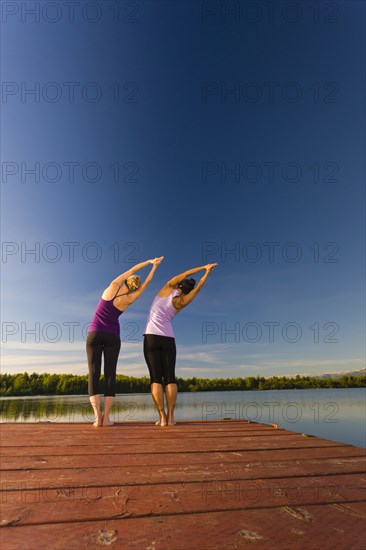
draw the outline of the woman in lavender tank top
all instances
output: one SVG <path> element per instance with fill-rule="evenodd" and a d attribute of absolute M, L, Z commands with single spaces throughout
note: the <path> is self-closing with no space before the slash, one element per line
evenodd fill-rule
<path fill-rule="evenodd" d="M 151 281 L 158 266 L 164 257 L 160 257 L 140 263 L 115 278 L 104 291 L 98 305 L 88 330 L 86 346 L 89 371 L 89 391 L 90 401 L 94 411 L 96 419 L 93 425 L 96 427 L 113 425 L 108 419 L 115 395 L 116 369 L 121 344 L 119 323 L 118 318 L 125 310 L 141 296 Z M 104 373 L 105 381 L 104 404 L 104 415 L 101 414 L 101 398 L 99 386 L 101 372 L 102 354 L 104 358 Z M 154 265 L 142 285 L 139 277 L 134 273 L 150 264 Z"/>
<path fill-rule="evenodd" d="M 175 369 L 176 351 L 175 340 L 171 322 L 174 316 L 195 298 L 207 280 L 208 276 L 217 264 L 215 263 L 188 270 L 168 281 L 157 294 L 151 306 L 144 335 L 144 355 L 150 373 L 151 389 L 152 396 L 160 418 L 156 424 L 160 426 L 174 425 L 174 411 L 178 390 L 175 378 Z M 196 287 L 194 279 L 186 278 L 202 270 L 206 270 Z M 167 413 L 165 412 L 163 382 L 165 386 L 165 395 L 167 403 Z"/>

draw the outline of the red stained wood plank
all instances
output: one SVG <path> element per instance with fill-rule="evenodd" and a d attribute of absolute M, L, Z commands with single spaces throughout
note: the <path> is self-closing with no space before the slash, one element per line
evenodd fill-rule
<path fill-rule="evenodd" d="M 310 475 L 322 475 L 325 471 L 329 474 L 360 473 L 364 472 L 366 462 L 364 457 L 349 457 L 334 459 L 330 458 L 316 460 L 305 457 L 301 460 L 289 462 L 275 461 L 264 464 L 260 462 L 205 464 L 198 464 L 160 465 L 154 468 L 135 466 L 123 466 L 96 470 L 92 468 L 48 470 L 28 470 L 4 471 L 1 476 L 2 484 L 12 484 L 17 485 L 26 484 L 27 488 L 58 485 L 88 485 L 89 481 L 93 479 L 93 485 L 102 486 L 108 483 L 116 485 L 122 483 L 126 484 L 145 483 L 162 483 L 169 481 L 177 483 L 191 481 L 235 479 L 280 478 L 291 476 Z"/>
<path fill-rule="evenodd" d="M 0 542 L 2 549 L 43 550 L 97 548 L 107 545 L 113 548 L 155 550 L 232 549 L 257 547 L 263 549 L 364 549 L 366 511 L 364 493 L 366 482 L 364 449 L 243 421 L 219 422 L 185 422 L 164 430 L 149 423 L 120 424 L 108 429 L 94 429 L 91 425 L 58 423 L 6 424 L 1 426 L 2 463 L 1 518 Z"/>
<path fill-rule="evenodd" d="M 233 451 L 204 453 L 199 452 L 183 453 L 172 453 L 124 454 L 122 460 L 120 454 L 104 454 L 103 465 L 98 459 L 101 453 L 85 454 L 54 455 L 48 453 L 49 448 L 43 448 L 44 453 L 38 453 L 39 449 L 29 448 L 28 453 L 37 453 L 24 456 L 3 456 L 0 461 L 2 470 L 34 469 L 67 468 L 83 468 L 87 467 L 102 468 L 122 465 L 127 466 L 151 466 L 163 464 L 194 464 L 218 462 L 235 462 L 252 461 L 271 462 L 275 460 L 286 461 L 290 459 L 303 459 L 303 448 L 297 448 L 289 450 L 276 449 L 275 451 L 261 450 L 254 450 L 237 452 Z M 311 459 L 330 458 L 335 459 L 345 457 L 365 456 L 365 449 L 349 446 L 340 446 L 331 448 L 327 447 L 311 448 Z"/>
<path fill-rule="evenodd" d="M 276 508 L 280 506 L 303 506 L 313 504 L 339 504 L 341 510 L 350 503 L 363 502 L 366 483 L 355 485 L 353 475 L 306 478 L 296 478 L 277 480 L 204 481 L 200 483 L 167 484 L 150 486 L 146 485 L 122 486 L 48 488 L 35 490 L 7 491 L 2 492 L 1 519 L 2 525 L 24 525 L 62 522 L 107 520 L 119 518 L 167 515 L 224 510 L 268 508 Z"/>
<path fill-rule="evenodd" d="M 351 515 L 332 505 L 308 505 L 303 507 L 289 506 L 266 509 L 212 512 L 201 514 L 193 514 L 140 518 L 128 518 L 115 520 L 17 527 L 0 531 L 0 542 L 3 549 L 12 550 L 66 550 L 79 550 L 105 547 L 107 541 L 111 548 L 139 550 L 143 549 L 150 550 L 234 550 L 252 548 L 259 548 L 263 550 L 305 550 L 331 549 L 338 550 L 363 550 L 365 546 L 364 527 L 364 518 Z M 349 509 L 353 510 L 353 504 L 349 504 Z"/>

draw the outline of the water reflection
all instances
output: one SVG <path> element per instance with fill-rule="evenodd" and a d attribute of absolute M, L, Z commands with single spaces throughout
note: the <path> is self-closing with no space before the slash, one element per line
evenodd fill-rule
<path fill-rule="evenodd" d="M 18 398 L 0 399 L 0 414 L 1 422 L 40 422 L 44 421 L 53 422 L 91 422 L 94 420 L 93 413 L 88 397 L 78 396 L 58 396 L 54 397 Z M 115 422 L 123 422 L 143 420 L 150 408 L 153 414 L 153 407 L 151 403 L 141 403 L 137 404 L 133 394 L 126 396 L 117 396 L 112 412 L 111 417 Z M 150 419 L 148 414 L 146 419 Z"/>
<path fill-rule="evenodd" d="M 268 424 L 277 423 L 283 428 L 302 433 L 310 434 L 345 443 L 366 447 L 365 412 L 365 390 L 361 388 L 346 389 L 248 391 L 180 393 L 176 409 L 176 420 L 219 420 L 223 418 L 244 419 Z M 5 398 L 0 399 L 0 422 L 93 422 L 92 410 L 87 396 L 55 396 L 51 397 Z M 126 394 L 117 396 L 111 416 L 114 422 L 123 422 L 154 421 L 157 416 L 150 394 Z"/>

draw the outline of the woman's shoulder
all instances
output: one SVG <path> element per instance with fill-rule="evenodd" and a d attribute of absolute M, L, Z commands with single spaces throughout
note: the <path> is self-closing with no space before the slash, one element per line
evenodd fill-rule
<path fill-rule="evenodd" d="M 159 297 L 163 298 L 168 297 L 173 294 L 176 290 L 175 288 L 166 283 L 159 291 L 157 294 L 157 297 Z"/>
<path fill-rule="evenodd" d="M 178 291 L 174 288 L 168 285 L 164 285 L 163 288 L 160 289 L 156 296 L 160 298 L 167 298 L 173 294 L 174 296 L 177 292 Z"/>

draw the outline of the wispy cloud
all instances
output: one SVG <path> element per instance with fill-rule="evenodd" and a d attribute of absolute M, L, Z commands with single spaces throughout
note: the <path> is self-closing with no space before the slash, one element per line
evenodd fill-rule
<path fill-rule="evenodd" d="M 177 344 L 177 376 L 220 377 L 242 377 L 256 375 L 270 376 L 291 375 L 300 374 L 306 372 L 310 374 L 321 374 L 325 372 L 345 371 L 361 369 L 364 365 L 363 359 L 356 357 L 328 357 L 308 358 L 303 350 L 303 357 L 290 358 L 280 353 L 244 353 L 242 348 L 218 344 L 211 345 L 208 351 L 202 351 L 202 344 L 190 345 Z M 88 372 L 87 361 L 84 341 L 50 343 L 42 342 L 38 344 L 29 342 L 25 343 L 9 342 L 3 346 L 2 365 L 2 372 L 14 373 L 19 372 L 50 372 L 84 374 Z M 143 357 L 142 342 L 131 343 L 123 341 L 118 364 L 118 373 L 134 376 L 145 376 L 149 373 Z"/>

